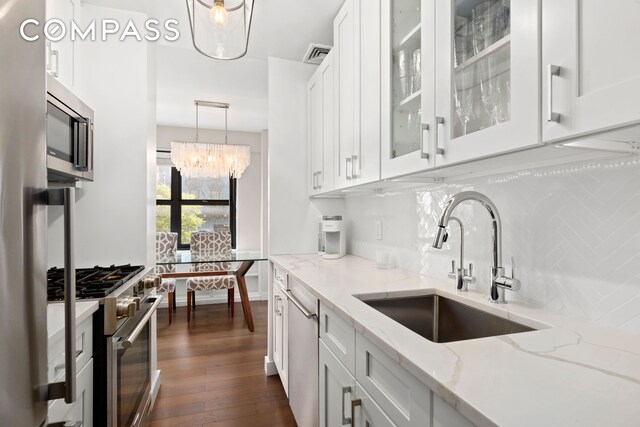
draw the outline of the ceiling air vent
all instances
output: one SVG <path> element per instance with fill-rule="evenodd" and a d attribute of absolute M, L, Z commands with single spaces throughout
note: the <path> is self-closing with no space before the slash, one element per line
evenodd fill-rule
<path fill-rule="evenodd" d="M 311 44 L 308 49 L 303 59 L 303 62 L 312 64 L 319 65 L 328 54 L 331 50 L 331 46 L 327 46 L 318 44 Z"/>

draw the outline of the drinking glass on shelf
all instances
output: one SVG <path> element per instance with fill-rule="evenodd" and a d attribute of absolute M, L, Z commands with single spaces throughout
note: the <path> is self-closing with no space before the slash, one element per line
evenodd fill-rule
<path fill-rule="evenodd" d="M 399 81 L 400 83 L 400 94 L 402 99 L 408 97 L 412 92 L 412 86 L 411 63 L 411 52 L 407 50 L 402 50 L 398 52 Z"/>
<path fill-rule="evenodd" d="M 412 60 L 412 92 L 416 92 L 421 89 L 421 52 L 420 48 L 413 51 Z"/>
<path fill-rule="evenodd" d="M 494 25 L 495 37 L 496 41 L 501 39 L 509 34 L 510 34 L 510 0 L 495 0 L 495 3 L 492 7 L 494 11 Z"/>
<path fill-rule="evenodd" d="M 510 120 L 511 92 L 510 83 L 510 72 L 506 71 L 496 76 L 496 85 L 499 100 L 497 108 L 497 121 L 501 124 Z"/>
<path fill-rule="evenodd" d="M 492 10 L 491 6 L 493 2 L 489 0 L 478 4 L 472 9 L 473 41 L 474 53 L 477 54 L 485 49 L 493 43 L 493 33 Z"/>
<path fill-rule="evenodd" d="M 454 63 L 455 67 L 458 67 L 473 55 L 472 37 L 473 27 L 464 17 L 456 17 L 456 31 L 454 40 L 455 48 Z M 457 24 L 461 22 L 459 27 Z"/>
<path fill-rule="evenodd" d="M 495 59 L 493 55 L 490 55 L 477 63 L 479 73 L 481 97 L 486 111 L 490 119 L 490 125 L 494 125 L 498 123 L 498 116 L 497 112 L 499 99 L 499 92 L 496 87 L 495 68 Z"/>
<path fill-rule="evenodd" d="M 462 125 L 462 135 L 466 135 L 468 132 L 468 125 L 472 117 L 473 111 L 473 100 L 474 96 L 473 92 L 474 74 L 474 67 L 470 67 L 456 74 L 454 81 L 454 101 L 457 115 Z"/>

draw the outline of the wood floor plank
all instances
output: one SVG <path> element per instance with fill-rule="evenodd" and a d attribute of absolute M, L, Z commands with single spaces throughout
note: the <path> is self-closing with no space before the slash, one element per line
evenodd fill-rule
<path fill-rule="evenodd" d="M 162 385 L 152 415 L 151 427 L 229 427 L 242 426 L 297 427 L 289 406 L 288 401 L 278 377 L 265 377 L 263 364 L 267 346 L 267 304 L 263 302 L 251 302 L 256 331 L 248 332 L 246 322 L 242 316 L 230 318 L 227 304 L 198 305 L 189 324 L 186 320 L 186 307 L 178 308 L 173 317 L 173 323 L 169 325 L 166 310 L 158 311 L 158 364 L 162 372 Z M 237 313 L 241 310 L 239 303 L 235 308 Z"/>

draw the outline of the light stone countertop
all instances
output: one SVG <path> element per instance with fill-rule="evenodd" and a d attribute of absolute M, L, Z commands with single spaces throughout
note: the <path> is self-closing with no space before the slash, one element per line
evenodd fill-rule
<path fill-rule="evenodd" d="M 49 303 L 47 306 L 47 319 L 48 341 L 51 342 L 64 338 L 65 323 L 64 320 L 64 302 L 58 303 Z M 91 316 L 94 312 L 98 311 L 99 303 L 95 301 L 76 301 L 76 325 L 80 324 Z"/>
<path fill-rule="evenodd" d="M 269 257 L 277 265 L 289 272 L 289 276 L 307 287 L 319 300 L 351 322 L 355 328 L 475 424 L 481 426 L 539 427 L 544 426 L 625 426 L 640 425 L 640 337 L 591 323 L 516 303 L 497 305 L 487 302 L 487 296 L 471 290 L 466 293 L 456 293 L 452 281 L 432 278 L 397 269 L 379 270 L 372 261 L 349 255 L 339 260 L 324 260 L 315 254 L 303 255 L 278 255 Z M 395 292 L 410 295 L 439 294 L 502 317 L 508 318 L 539 330 L 525 333 L 440 344 L 425 339 L 368 306 L 352 295 Z"/>

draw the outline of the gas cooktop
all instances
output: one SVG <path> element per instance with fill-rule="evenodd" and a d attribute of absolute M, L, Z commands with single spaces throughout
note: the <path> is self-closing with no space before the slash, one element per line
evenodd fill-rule
<path fill-rule="evenodd" d="M 145 266 L 132 266 L 130 264 L 117 266 L 113 265 L 109 267 L 96 266 L 92 268 L 76 269 L 76 295 L 77 299 L 99 299 L 105 297 L 122 285 L 135 275 L 144 270 Z M 64 268 L 52 267 L 47 274 L 47 285 L 48 301 L 59 301 L 64 300 Z"/>

